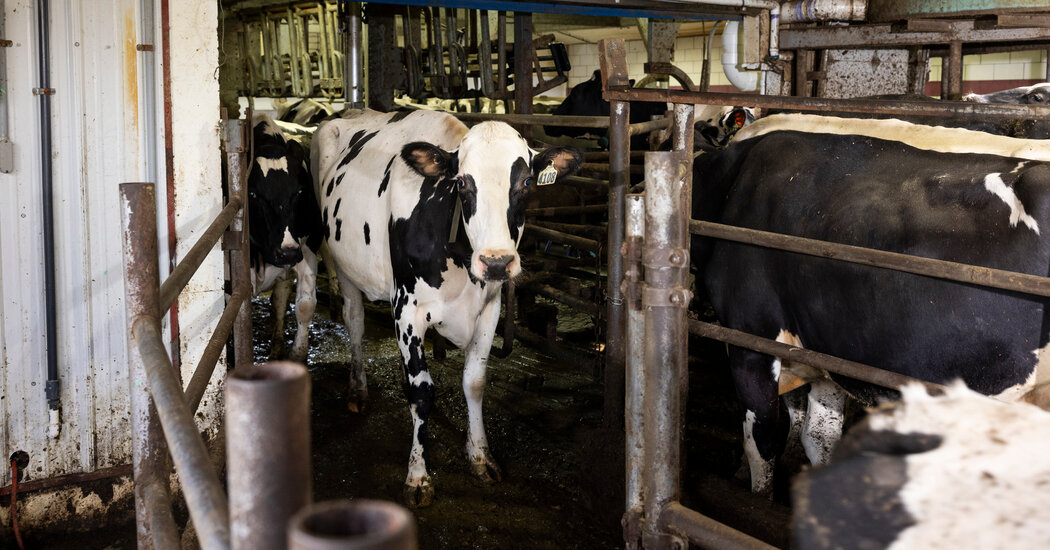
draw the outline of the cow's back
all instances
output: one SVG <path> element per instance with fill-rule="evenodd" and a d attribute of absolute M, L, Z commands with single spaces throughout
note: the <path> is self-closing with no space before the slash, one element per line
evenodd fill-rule
<path fill-rule="evenodd" d="M 399 158 L 403 146 L 411 142 L 425 141 L 447 150 L 455 150 L 468 129 L 451 115 L 430 111 L 385 113 L 363 110 L 348 112 L 343 118 L 327 121 L 316 131 L 311 152 L 311 163 L 316 175 L 315 187 L 329 244 L 337 265 L 370 300 L 389 299 L 393 288 L 389 236 L 390 219 L 407 217 L 419 201 L 422 179 Z"/>
<path fill-rule="evenodd" d="M 867 137 L 775 131 L 733 144 L 725 153 L 699 160 L 694 178 L 701 217 L 731 225 L 1045 276 L 1050 268 L 1050 244 L 1044 236 L 1050 229 L 1050 168 L 1041 162 L 984 154 L 953 154 L 917 149 L 903 143 Z M 695 247 L 712 301 L 727 325 L 770 337 L 785 329 L 801 338 L 803 346 L 941 383 L 960 373 L 975 390 L 994 394 L 1027 380 L 1037 357 L 1032 353 L 1044 345 L 1042 299 L 859 265 L 723 241 L 706 241 L 707 247 Z"/>

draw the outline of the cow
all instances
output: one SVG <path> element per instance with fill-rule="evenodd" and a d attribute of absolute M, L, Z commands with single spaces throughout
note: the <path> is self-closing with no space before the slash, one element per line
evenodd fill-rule
<path fill-rule="evenodd" d="M 694 161 L 693 219 L 1044 276 L 1050 271 L 1050 154 L 1039 141 L 1015 139 L 959 129 L 928 127 L 895 120 L 864 120 L 806 115 L 774 115 L 741 130 L 726 149 L 701 155 Z M 789 253 L 740 243 L 696 237 L 690 249 L 699 282 L 724 326 L 939 384 L 959 377 L 975 391 L 1009 400 L 1034 397 L 1030 390 L 1050 377 L 1046 349 L 1050 326 L 1046 299 L 818 257 Z M 810 383 L 806 412 L 789 402 L 790 419 L 801 431 L 803 449 L 812 463 L 823 464 L 840 435 L 846 393 L 868 403 L 886 394 L 868 384 L 780 360 L 742 348 L 729 347 L 729 361 L 741 409 L 745 446 L 753 492 L 770 495 L 774 461 L 777 452 L 778 392 L 789 374 Z"/>
<path fill-rule="evenodd" d="M 486 364 L 499 315 L 501 283 L 519 275 L 522 269 L 516 247 L 524 225 L 524 205 L 533 185 L 555 181 L 575 172 L 582 163 L 582 153 L 569 147 L 553 147 L 536 154 L 513 128 L 501 122 L 482 122 L 469 129 L 449 114 L 430 111 L 383 113 L 362 109 L 323 124 L 315 135 L 311 159 L 323 222 L 345 302 L 344 311 L 352 353 L 350 380 L 350 409 L 361 410 L 368 395 L 361 353 L 363 322 L 362 298 L 391 301 L 395 332 L 403 361 L 404 388 L 414 426 L 403 499 L 411 506 L 430 505 L 435 492 L 426 465 L 427 430 L 436 391 L 424 355 L 424 335 L 430 327 L 466 352 L 462 387 L 467 400 L 469 421 L 466 449 L 472 473 L 485 484 L 500 480 L 502 474 L 488 447 L 481 410 Z"/>
<path fill-rule="evenodd" d="M 814 550 L 840 548 L 896 549 L 913 548 L 1045 548 L 1050 546 L 1050 454 L 1050 414 L 1033 406 L 1003 403 L 978 394 L 956 382 L 943 396 L 930 397 L 920 384 L 903 386 L 901 402 L 877 408 L 864 421 L 848 430 L 826 466 L 817 467 L 796 477 L 792 484 L 794 547 Z"/>
<path fill-rule="evenodd" d="M 329 103 L 320 101 L 310 98 L 305 98 L 291 105 L 279 106 L 278 110 L 277 119 L 282 122 L 287 122 L 307 126 L 316 126 L 326 119 L 334 116 L 335 112 Z"/>
<path fill-rule="evenodd" d="M 257 113 L 253 115 L 250 169 L 247 181 L 252 286 L 254 295 L 272 289 L 275 314 L 272 354 L 277 355 L 282 346 L 285 308 L 290 290 L 290 275 L 294 271 L 296 278 L 296 316 L 299 323 L 289 358 L 302 362 L 308 350 L 308 328 L 316 306 L 316 286 L 317 252 L 322 244 L 323 230 L 308 163 L 308 154 L 298 140 L 288 138 L 277 123 L 264 114 Z"/>
<path fill-rule="evenodd" d="M 961 100 L 970 102 L 985 103 L 1044 105 L 1050 104 L 1050 81 L 1027 86 L 1023 86 L 985 94 L 979 94 L 971 93 L 964 96 Z"/>

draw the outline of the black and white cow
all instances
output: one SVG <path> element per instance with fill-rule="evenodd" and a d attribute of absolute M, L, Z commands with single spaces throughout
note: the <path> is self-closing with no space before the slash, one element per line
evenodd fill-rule
<path fill-rule="evenodd" d="M 1042 143 L 956 129 L 927 127 L 894 120 L 862 120 L 806 115 L 774 115 L 743 129 L 726 149 L 702 155 L 695 160 L 693 218 L 737 226 L 1044 276 L 1050 273 L 1050 154 Z M 1046 349 L 1050 327 L 1047 299 L 727 241 L 695 238 L 692 257 L 715 311 L 725 326 L 941 384 L 959 377 L 978 392 L 1015 400 L 1049 376 Z M 743 416 L 745 443 L 753 491 L 764 494 L 771 490 L 780 384 L 790 373 L 811 383 L 807 415 L 789 402 L 793 424 L 800 425 L 803 446 L 811 462 L 824 463 L 841 432 L 845 391 L 868 402 L 877 394 L 872 386 L 731 346 L 728 354 Z"/>
<path fill-rule="evenodd" d="M 404 368 L 404 387 L 413 420 L 413 435 L 404 495 L 408 505 L 429 505 L 434 492 L 425 461 L 428 421 L 434 402 L 434 385 L 424 357 L 423 337 L 431 326 L 455 345 L 465 348 L 463 387 L 468 407 L 469 423 L 466 450 L 473 473 L 484 482 L 498 481 L 502 475 L 490 452 L 481 416 L 486 364 L 499 315 L 501 283 L 521 273 L 516 247 L 523 229 L 525 201 L 538 178 L 562 177 L 577 171 L 583 156 L 574 149 L 559 147 L 535 153 L 512 127 L 498 122 L 483 122 L 469 129 L 449 114 L 430 111 L 379 113 L 365 109 L 322 124 L 315 136 L 311 155 L 324 226 L 346 304 L 344 308 L 353 355 L 350 380 L 352 409 L 358 409 L 368 395 L 360 348 L 363 329 L 362 294 L 370 300 L 390 300 Z"/>
<path fill-rule="evenodd" d="M 983 94 L 977 94 L 971 93 L 964 96 L 961 100 L 969 102 L 1044 105 L 1050 104 L 1050 81 L 1033 85 L 1025 86 Z"/>
<path fill-rule="evenodd" d="M 257 294 L 273 288 L 275 309 L 275 333 L 271 341 L 277 350 L 283 342 L 284 310 L 290 291 L 290 275 L 293 270 L 296 277 L 296 313 L 298 327 L 290 359 L 302 361 L 308 350 L 308 328 L 316 306 L 316 285 L 317 253 L 324 235 L 308 163 L 308 154 L 299 141 L 287 137 L 280 126 L 265 115 L 256 113 L 253 117 L 253 141 L 251 149 L 251 165 L 247 185 L 253 292 Z"/>
<path fill-rule="evenodd" d="M 1050 414 L 1033 406 L 1003 403 L 972 392 L 960 384 L 953 385 L 945 396 L 930 397 L 919 384 L 902 387 L 902 401 L 873 411 L 864 421 L 848 430 L 827 464 L 799 475 L 792 483 L 794 547 L 809 549 L 863 548 L 867 549 L 1050 548 L 1050 437 Z"/>
<path fill-rule="evenodd" d="M 278 120 L 282 122 L 287 122 L 307 126 L 314 126 L 319 124 L 326 119 L 334 116 L 335 112 L 330 103 L 318 101 L 311 98 L 305 98 L 293 104 L 278 107 Z"/>

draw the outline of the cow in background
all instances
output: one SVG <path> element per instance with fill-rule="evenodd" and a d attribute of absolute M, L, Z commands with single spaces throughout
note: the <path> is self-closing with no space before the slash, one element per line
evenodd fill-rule
<path fill-rule="evenodd" d="M 523 229 L 525 204 L 533 186 L 554 181 L 575 172 L 583 161 L 581 152 L 560 146 L 535 153 L 515 130 L 502 122 L 482 122 L 469 129 L 451 115 L 430 111 L 383 113 L 362 109 L 322 124 L 315 136 L 311 157 L 324 227 L 345 301 L 344 312 L 351 345 L 351 408 L 359 411 L 368 395 L 361 350 L 364 317 L 362 298 L 391 301 L 395 332 L 403 361 L 405 391 L 414 428 L 403 497 L 410 506 L 429 505 L 435 490 L 426 465 L 429 420 L 436 391 L 424 355 L 423 338 L 430 327 L 466 352 L 462 386 L 468 407 L 467 455 L 472 473 L 485 484 L 500 480 L 502 474 L 490 451 L 483 424 L 482 407 L 486 365 L 499 316 L 502 283 L 522 272 L 516 248 Z"/>
<path fill-rule="evenodd" d="M 1043 105 L 1050 104 L 1050 81 L 1033 85 L 1025 86 L 983 94 L 970 93 L 965 95 L 962 99 L 964 101 L 982 103 L 1014 104 Z"/>
<path fill-rule="evenodd" d="M 977 394 L 956 382 L 944 396 L 930 397 L 918 383 L 903 387 L 901 402 L 880 407 L 846 433 L 826 465 L 803 473 L 793 481 L 793 547 L 817 550 L 843 548 L 891 549 L 920 548 L 1045 548 L 1050 546 L 1050 444 L 1050 413 L 1028 405 L 1003 403 Z"/>
<path fill-rule="evenodd" d="M 305 98 L 291 105 L 277 106 L 277 120 L 284 122 L 288 122 L 304 126 L 316 126 L 326 119 L 334 116 L 335 112 L 330 103 L 318 101 L 311 98 Z"/>
<path fill-rule="evenodd" d="M 698 156 L 693 166 L 693 219 L 1044 276 L 1050 271 L 1050 158 L 1043 143 L 989 135 L 960 129 L 927 127 L 894 120 L 865 120 L 803 115 L 769 116 L 742 130 L 726 149 Z M 944 383 L 959 377 L 975 391 L 1009 400 L 1033 398 L 1033 386 L 1049 378 L 1047 355 L 1050 312 L 1047 299 L 734 242 L 696 237 L 690 255 L 722 325 L 799 347 L 804 347 L 931 382 Z M 868 404 L 889 394 L 874 386 L 730 345 L 729 360 L 739 400 L 752 488 L 756 493 L 771 493 L 774 460 L 781 446 L 777 433 L 781 383 L 792 377 L 811 383 L 804 408 L 788 403 L 790 419 L 811 462 L 825 464 L 840 435 L 846 392 Z"/>
<path fill-rule="evenodd" d="M 253 293 L 257 294 L 272 289 L 275 314 L 275 329 L 272 338 L 271 355 L 279 355 L 282 348 L 285 308 L 290 290 L 290 276 L 294 272 L 296 280 L 296 314 L 298 326 L 290 358 L 299 362 L 305 358 L 308 348 L 308 328 L 316 307 L 316 288 L 317 252 L 322 244 L 323 230 L 308 163 L 308 154 L 300 142 L 285 135 L 279 125 L 264 114 L 254 114 L 252 122 L 252 138 L 250 168 L 247 184 L 250 243 Z"/>

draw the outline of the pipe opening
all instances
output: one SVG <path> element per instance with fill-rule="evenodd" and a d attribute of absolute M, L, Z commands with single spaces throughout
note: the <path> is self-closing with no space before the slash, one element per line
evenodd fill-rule
<path fill-rule="evenodd" d="M 274 361 L 260 364 L 235 368 L 231 373 L 231 377 L 238 380 L 251 381 L 284 381 L 293 380 L 308 376 L 308 372 L 304 366 L 298 363 L 286 361 Z"/>
<path fill-rule="evenodd" d="M 413 550 L 417 548 L 414 519 L 408 510 L 391 502 L 361 499 L 352 501 L 346 500 L 323 502 L 308 507 L 296 514 L 291 520 L 289 540 L 291 549 L 300 550 L 327 548 L 402 550 Z M 342 544 L 334 544 L 337 540 Z"/>

